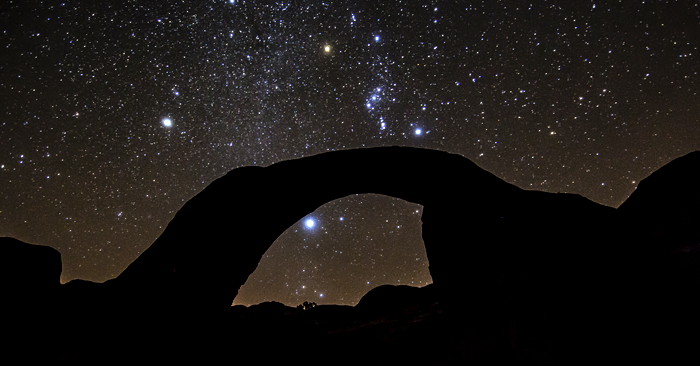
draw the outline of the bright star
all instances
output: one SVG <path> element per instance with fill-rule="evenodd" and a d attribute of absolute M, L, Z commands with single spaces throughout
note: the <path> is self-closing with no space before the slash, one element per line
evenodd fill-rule
<path fill-rule="evenodd" d="M 416 128 L 415 130 L 415 134 L 417 135 L 421 135 L 422 134 L 422 130 L 420 128 Z"/>
<path fill-rule="evenodd" d="M 164 118 L 162 121 L 163 126 L 167 127 L 171 127 L 172 126 L 172 122 L 171 119 L 168 118 Z"/>
<path fill-rule="evenodd" d="M 375 41 L 378 42 L 380 38 L 379 36 L 375 36 Z"/>
<path fill-rule="evenodd" d="M 309 228 L 310 228 L 314 227 L 315 223 L 313 219 L 307 219 L 305 223 L 305 225 Z"/>
<path fill-rule="evenodd" d="M 324 48 L 324 50 L 327 54 L 328 53 L 331 51 L 331 47 L 328 45 L 327 44 Z"/>

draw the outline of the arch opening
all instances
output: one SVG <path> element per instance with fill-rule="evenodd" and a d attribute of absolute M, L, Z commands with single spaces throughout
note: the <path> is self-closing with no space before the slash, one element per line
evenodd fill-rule
<path fill-rule="evenodd" d="M 328 202 L 302 218 L 279 236 L 262 257 L 257 267 L 237 293 L 232 305 L 251 305 L 272 301 L 293 307 L 306 302 L 313 302 L 317 304 L 356 305 L 367 292 L 381 285 L 403 285 L 422 287 L 432 283 L 425 246 L 422 237 L 421 218 L 423 206 L 398 198 L 379 194 L 354 194 Z"/>

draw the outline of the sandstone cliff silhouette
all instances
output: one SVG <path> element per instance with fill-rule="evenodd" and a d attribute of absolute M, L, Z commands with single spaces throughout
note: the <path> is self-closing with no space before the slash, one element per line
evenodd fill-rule
<path fill-rule="evenodd" d="M 91 363 L 110 353 L 115 364 L 133 359 L 157 362 L 189 359 L 193 361 L 245 354 L 251 341 L 236 338 L 231 305 L 238 289 L 255 269 L 262 255 L 284 230 L 325 203 L 354 193 L 380 193 L 423 205 L 423 235 L 433 280 L 430 296 L 414 295 L 428 318 L 440 318 L 424 330 L 441 335 L 431 344 L 438 352 L 421 354 L 420 361 L 431 363 L 585 364 L 604 358 L 616 362 L 683 359 L 695 355 L 689 349 L 698 339 L 690 332 L 700 324 L 696 315 L 698 275 L 698 193 L 690 178 L 700 165 L 698 151 L 665 166 L 640 183 L 638 190 L 618 209 L 602 206 L 577 195 L 522 190 L 495 177 L 464 157 L 444 152 L 404 147 L 386 147 L 332 152 L 271 165 L 236 169 L 214 182 L 182 207 L 160 237 L 117 278 L 101 284 L 74 281 L 58 287 L 60 259 L 55 252 L 24 250 L 22 244 L 0 245 L 6 263 L 6 298 L 42 299 L 44 312 L 34 330 L 57 336 L 49 342 L 38 336 L 36 359 Z M 282 339 L 253 327 L 244 328 L 257 333 L 257 350 L 297 347 L 310 339 L 332 350 L 348 352 L 326 333 L 308 329 L 308 315 L 290 321 L 301 329 L 300 339 L 293 338 L 293 326 Z M 356 308 L 378 309 L 403 289 L 388 288 L 367 295 Z M 367 329 L 394 334 L 384 321 L 382 327 L 362 327 L 343 333 L 344 344 L 363 344 L 356 335 Z M 346 359 L 374 364 L 391 362 L 389 354 L 373 359 L 364 359 L 357 354 Z M 10 309 L 15 318 L 32 317 L 35 310 L 16 305 Z M 25 278 L 13 263 L 27 263 L 24 268 L 40 267 Z M 260 306 L 287 319 L 279 306 Z M 363 337 L 381 345 L 383 338 L 367 333 Z M 402 348 L 402 360 L 411 361 L 410 349 Z M 425 302 L 439 303 L 439 314 Z M 399 301 L 392 306 L 409 306 Z"/>

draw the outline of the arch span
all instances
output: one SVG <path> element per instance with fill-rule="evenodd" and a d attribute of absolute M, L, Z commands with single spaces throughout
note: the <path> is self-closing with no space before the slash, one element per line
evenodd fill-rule
<path fill-rule="evenodd" d="M 505 290 L 526 278 L 539 278 L 551 285 L 551 281 L 586 281 L 593 284 L 592 271 L 585 269 L 600 263 L 593 254 L 606 243 L 600 239 L 607 219 L 614 210 L 594 203 L 577 195 L 525 191 L 503 181 L 462 156 L 439 151 L 404 147 L 383 147 L 331 152 L 279 163 L 266 167 L 247 167 L 236 169 L 216 181 L 184 205 L 158 239 L 113 282 L 144 298 L 150 298 L 155 302 L 213 308 L 228 307 L 269 246 L 290 226 L 325 203 L 353 194 L 374 192 L 423 205 L 423 236 L 433 281 L 447 301 L 507 301 L 513 294 Z"/>

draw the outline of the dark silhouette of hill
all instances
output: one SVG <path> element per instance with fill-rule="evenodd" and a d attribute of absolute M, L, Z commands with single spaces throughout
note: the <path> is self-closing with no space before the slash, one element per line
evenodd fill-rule
<path fill-rule="evenodd" d="M 7 349 L 18 355 L 25 354 L 30 354 L 39 359 L 45 358 L 47 354 L 46 346 L 38 348 L 34 345 L 47 345 L 56 338 L 55 327 L 56 314 L 51 312 L 48 307 L 56 302 L 56 298 L 60 289 L 60 277 L 62 268 L 61 255 L 57 250 L 44 246 L 28 244 L 12 238 L 0 237 L 0 279 L 2 283 L 0 299 L 0 313 L 2 317 L 1 329 L 5 336 L 0 350 Z"/>
<path fill-rule="evenodd" d="M 640 182 L 637 188 L 619 208 L 623 212 L 634 212 L 638 215 L 655 216 L 666 210 L 670 210 L 673 215 L 692 213 L 700 202 L 700 193 L 697 188 L 697 168 L 700 163 L 700 151 L 695 151 L 678 158 L 665 165 Z"/>
<path fill-rule="evenodd" d="M 698 167 L 700 167 L 700 151 L 696 151 L 676 159 L 661 168 L 640 182 L 637 188 L 618 209 L 630 218 L 632 230 L 645 247 L 657 254 L 670 252 L 681 247 L 700 243 L 700 230 L 695 229 L 700 221 L 700 191 L 698 183 Z"/>
<path fill-rule="evenodd" d="M 672 161 L 641 181 L 638 187 L 618 209 L 621 215 L 627 242 L 632 244 L 630 252 L 638 258 L 636 267 L 632 269 L 634 276 L 629 286 L 639 295 L 635 315 L 644 321 L 629 327 L 642 336 L 639 345 L 655 352 L 659 358 L 663 358 L 663 350 L 682 349 L 692 349 L 698 340 L 695 330 L 700 328 L 700 315 L 695 311 L 700 305 L 700 272 L 698 249 L 700 242 L 700 191 L 697 184 L 698 172 L 700 168 L 700 151 L 695 151 Z"/>
<path fill-rule="evenodd" d="M 61 254 L 56 250 L 46 246 L 28 244 L 13 238 L 0 237 L 0 248 L 2 252 L 0 270 L 0 277 L 3 281 L 5 293 L 9 295 L 2 305 L 9 305 L 26 306 L 31 303 L 48 301 L 45 297 L 58 289 L 60 285 L 60 277 L 62 269 Z"/>
<path fill-rule="evenodd" d="M 652 361 L 671 363 L 696 356 L 691 352 L 699 337 L 691 333 L 700 323 L 696 314 L 698 277 L 697 194 L 687 182 L 673 183 L 698 169 L 697 152 L 680 159 L 648 177 L 620 209 L 602 206 L 577 195 L 526 191 L 506 183 L 459 155 L 414 148 L 384 147 L 322 154 L 268 166 L 236 169 L 216 181 L 184 205 L 159 238 L 116 279 L 99 284 L 76 280 L 55 289 L 60 273 L 43 268 L 60 268 L 60 259 L 47 251 L 41 252 L 17 243 L 0 246 L 5 261 L 28 264 L 47 263 L 25 278 L 15 276 L 23 269 L 4 271 L 8 299 L 26 297 L 41 306 L 9 308 L 14 319 L 40 318 L 26 334 L 44 334 L 28 347 L 44 350 L 27 354 L 39 361 L 78 363 L 171 362 L 205 362 L 257 355 L 261 362 L 308 363 L 308 357 L 293 358 L 302 348 L 312 345 L 319 358 L 327 357 L 337 363 L 392 364 L 396 362 L 438 364 L 589 364 L 604 359 L 610 363 Z M 384 194 L 423 205 L 423 235 L 434 284 L 426 288 L 380 287 L 367 294 L 355 308 L 319 306 L 306 311 L 274 303 L 248 307 L 230 307 L 237 292 L 274 240 L 295 222 L 329 201 L 359 192 Z"/>
<path fill-rule="evenodd" d="M 332 360 L 333 364 L 350 365 L 370 359 L 369 364 L 394 363 L 415 364 L 422 360 L 429 364 L 436 351 L 445 348 L 449 340 L 445 335 L 440 304 L 429 298 L 435 293 L 428 288 L 410 287 L 412 295 L 407 303 L 396 302 L 397 306 L 388 311 L 340 305 L 320 305 L 307 310 L 285 306 L 279 303 L 268 302 L 248 307 L 242 306 L 232 307 L 225 318 L 226 328 L 238 330 L 227 335 L 227 343 L 240 345 L 250 353 L 265 355 L 264 362 L 295 362 L 286 355 L 311 353 L 315 358 Z M 399 286 L 397 290 L 389 284 L 374 292 L 374 296 L 380 292 L 388 293 L 405 292 L 408 286 Z M 283 355 L 269 354 L 269 341 L 276 345 L 275 350 Z M 364 298 L 362 303 L 369 304 Z"/>
<path fill-rule="evenodd" d="M 421 288 L 412 286 L 402 285 L 384 285 L 376 287 L 363 296 L 361 300 L 356 306 L 358 309 L 376 312 L 386 312 L 395 309 L 401 309 L 422 304 L 428 304 L 437 301 L 433 284 Z"/>

